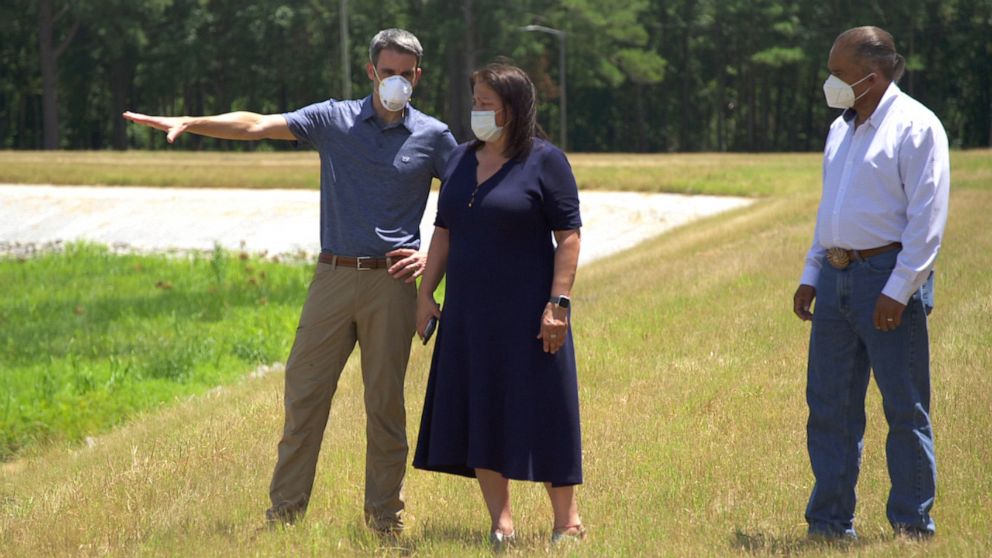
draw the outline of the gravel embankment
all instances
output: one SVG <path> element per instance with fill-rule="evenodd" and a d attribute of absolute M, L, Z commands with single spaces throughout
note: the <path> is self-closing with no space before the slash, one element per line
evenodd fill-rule
<path fill-rule="evenodd" d="M 59 250 L 66 241 L 85 240 L 104 244 L 119 252 L 183 252 L 212 250 L 216 244 L 231 249 L 298 259 L 314 256 L 318 250 L 319 195 L 316 191 L 282 190 L 188 189 L 119 187 L 0 185 L 0 254 L 27 257 L 40 250 Z M 747 205 L 751 200 L 727 197 L 592 191 L 580 193 L 583 226 L 580 265 L 628 248 L 672 228 L 709 215 Z M 428 247 L 437 200 L 436 192 L 431 194 L 421 227 L 424 248 Z"/>

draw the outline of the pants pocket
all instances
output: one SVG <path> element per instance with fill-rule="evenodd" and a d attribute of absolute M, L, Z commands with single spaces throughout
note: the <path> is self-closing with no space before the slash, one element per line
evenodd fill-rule
<path fill-rule="evenodd" d="M 932 311 L 935 305 L 935 297 L 934 290 L 935 275 L 934 271 L 931 271 L 928 277 L 914 297 L 919 297 L 924 307 L 926 314 L 929 315 Z"/>

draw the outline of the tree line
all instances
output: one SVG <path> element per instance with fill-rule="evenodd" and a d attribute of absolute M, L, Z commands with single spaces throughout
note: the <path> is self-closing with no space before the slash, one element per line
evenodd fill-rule
<path fill-rule="evenodd" d="M 943 121 L 953 147 L 988 147 L 992 141 L 992 0 L 397 0 L 5 0 L 0 9 L 0 149 L 157 149 L 166 146 L 161 134 L 128 126 L 119 116 L 124 110 L 173 115 L 211 114 L 239 110 L 269 113 L 286 111 L 329 98 L 360 97 L 372 92 L 365 71 L 370 37 L 381 28 L 404 27 L 416 33 L 425 48 L 424 76 L 413 97 L 415 106 L 446 121 L 461 141 L 470 138 L 468 76 L 474 68 L 498 58 L 507 58 L 528 71 L 539 90 L 541 123 L 552 139 L 560 143 L 559 114 L 561 99 L 558 37 L 522 29 L 533 24 L 564 32 L 568 149 L 575 151 L 665 152 L 670 151 L 808 151 L 821 149 L 827 126 L 838 112 L 825 106 L 821 91 L 829 48 L 837 34 L 852 26 L 871 24 L 890 30 L 908 66 L 899 86 L 931 108 Z M 189 137 L 181 147 L 193 149 L 290 149 L 274 143 L 248 144 Z"/>

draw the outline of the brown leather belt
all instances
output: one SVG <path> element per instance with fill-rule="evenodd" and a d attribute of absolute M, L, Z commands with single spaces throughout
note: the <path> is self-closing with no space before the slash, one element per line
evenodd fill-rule
<path fill-rule="evenodd" d="M 899 242 L 895 242 L 879 247 L 861 250 L 849 250 L 835 247 L 827 250 L 826 259 L 831 266 L 837 269 L 844 269 L 849 265 L 851 261 L 863 261 L 874 256 L 891 251 L 901 249 L 903 245 Z"/>
<path fill-rule="evenodd" d="M 318 262 L 338 266 L 353 268 L 361 270 L 388 269 L 394 262 L 393 258 L 385 257 L 357 257 L 339 256 L 329 253 L 323 252 L 319 255 Z"/>

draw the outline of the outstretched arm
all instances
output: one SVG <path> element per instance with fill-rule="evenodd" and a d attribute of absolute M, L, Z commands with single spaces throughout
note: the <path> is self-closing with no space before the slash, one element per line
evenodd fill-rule
<path fill-rule="evenodd" d="M 291 132 L 284 116 L 277 114 L 264 115 L 250 112 L 234 112 L 213 116 L 185 117 L 150 116 L 129 111 L 122 114 L 124 118 L 133 122 L 167 132 L 167 142 L 172 143 L 182 134 L 187 132 L 210 137 L 233 140 L 256 140 L 267 139 L 294 140 L 298 139 Z"/>

